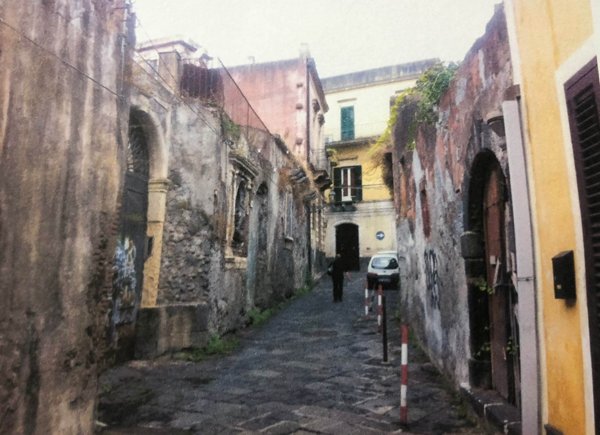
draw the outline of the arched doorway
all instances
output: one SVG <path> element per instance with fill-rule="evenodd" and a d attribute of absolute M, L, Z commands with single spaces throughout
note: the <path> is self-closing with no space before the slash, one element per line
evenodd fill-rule
<path fill-rule="evenodd" d="M 343 260 L 347 270 L 352 270 L 356 271 L 360 270 L 359 251 L 359 229 L 358 225 L 350 223 L 336 225 L 336 254 L 340 254 Z"/>
<path fill-rule="evenodd" d="M 135 333 L 135 320 L 140 306 L 144 263 L 146 252 L 146 234 L 147 220 L 149 164 L 147 136 L 140 118 L 133 111 L 130 115 L 126 167 L 116 250 L 114 260 L 113 291 L 113 305 L 111 315 L 111 330 L 117 353 L 117 360 L 124 360 L 133 357 Z"/>
<path fill-rule="evenodd" d="M 478 245 L 479 249 L 471 248 L 469 255 L 464 252 L 469 282 L 469 304 L 472 358 L 470 362 L 471 382 L 472 386 L 495 389 L 504 399 L 518 406 L 520 392 L 518 319 L 516 314 L 517 294 L 510 278 L 508 265 L 506 223 L 507 206 L 506 183 L 501 167 L 493 153 L 486 151 L 479 154 L 474 162 L 469 186 L 468 225 L 470 245 Z"/>

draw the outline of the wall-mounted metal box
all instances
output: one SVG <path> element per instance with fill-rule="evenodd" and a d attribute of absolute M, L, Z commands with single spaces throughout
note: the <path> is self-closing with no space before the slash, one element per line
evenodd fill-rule
<path fill-rule="evenodd" d="M 573 251 L 563 251 L 552 258 L 555 299 L 567 299 L 574 300 L 576 297 L 575 278 L 574 259 Z"/>

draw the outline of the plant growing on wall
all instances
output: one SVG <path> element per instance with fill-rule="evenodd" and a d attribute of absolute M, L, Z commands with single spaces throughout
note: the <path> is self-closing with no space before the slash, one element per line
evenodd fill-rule
<path fill-rule="evenodd" d="M 370 152 L 372 161 L 375 165 L 385 169 L 387 162 L 385 157 L 393 143 L 392 135 L 403 107 L 410 101 L 417 100 L 417 107 L 414 117 L 407 127 L 407 141 L 405 145 L 405 150 L 411 151 L 415 149 L 417 132 L 421 124 L 432 124 L 436 121 L 439 101 L 447 90 L 459 65 L 455 63 L 445 64 L 440 62 L 434 65 L 422 74 L 417 80 L 415 87 L 403 91 L 396 96 L 392 104 L 386 128 L 371 148 Z M 384 182 L 389 189 L 394 189 L 390 182 L 391 178 L 384 173 Z"/>
<path fill-rule="evenodd" d="M 435 122 L 437 117 L 437 108 L 440 100 L 447 90 L 458 68 L 458 64 L 452 63 L 446 65 L 442 63 L 437 63 L 424 72 L 417 80 L 415 87 L 415 91 L 419 98 L 416 120 L 417 123 L 426 123 L 431 124 Z"/>
<path fill-rule="evenodd" d="M 489 285 L 486 279 L 482 277 L 478 277 L 473 283 L 478 290 L 487 294 L 491 295 L 495 293 L 495 289 Z"/>
<path fill-rule="evenodd" d="M 224 111 L 221 111 L 221 117 L 220 115 L 221 124 L 221 128 L 223 136 L 233 141 L 239 140 L 241 136 L 241 130 L 240 126 L 233 121 Z"/>
<path fill-rule="evenodd" d="M 491 342 L 487 341 L 483 343 L 482 344 L 477 351 L 473 354 L 473 358 L 477 360 L 483 361 L 487 361 L 490 359 L 491 349 Z"/>
<path fill-rule="evenodd" d="M 331 149 L 327 149 L 326 154 L 329 160 L 329 162 L 331 165 L 332 166 L 337 166 L 338 164 L 338 154 L 337 150 L 330 148 Z"/>

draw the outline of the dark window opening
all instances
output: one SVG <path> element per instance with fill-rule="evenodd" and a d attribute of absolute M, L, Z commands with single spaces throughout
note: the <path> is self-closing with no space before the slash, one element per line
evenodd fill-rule
<path fill-rule="evenodd" d="M 232 241 L 232 249 L 236 255 L 245 256 L 247 252 L 247 229 L 246 196 L 246 184 L 242 181 L 238 188 L 235 204 L 234 217 L 234 231 Z"/>

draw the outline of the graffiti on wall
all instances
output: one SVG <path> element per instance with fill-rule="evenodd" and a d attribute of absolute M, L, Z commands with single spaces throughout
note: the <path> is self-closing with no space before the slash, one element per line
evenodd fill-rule
<path fill-rule="evenodd" d="M 427 293 L 428 293 L 431 306 L 435 309 L 440 309 L 440 282 L 438 272 L 438 261 L 436 253 L 433 249 L 425 250 L 424 253 L 424 264 Z"/>
<path fill-rule="evenodd" d="M 137 297 L 136 293 L 137 285 L 137 279 L 135 266 L 136 254 L 136 248 L 132 239 L 127 236 L 118 241 L 115 253 L 113 271 L 113 322 L 117 324 L 129 322 L 133 322 L 135 315 L 135 305 Z"/>

